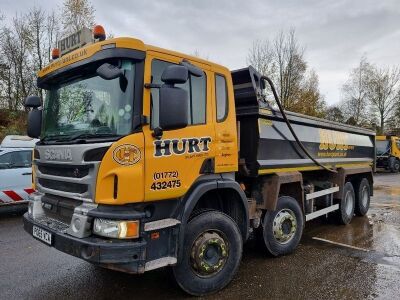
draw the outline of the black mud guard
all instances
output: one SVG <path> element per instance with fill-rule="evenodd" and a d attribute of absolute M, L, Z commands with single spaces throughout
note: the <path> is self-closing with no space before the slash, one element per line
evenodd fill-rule
<path fill-rule="evenodd" d="M 245 194 L 238 183 L 235 180 L 222 178 L 220 176 L 216 177 L 215 175 L 205 175 L 192 186 L 189 190 L 186 195 L 183 199 L 180 206 L 180 214 L 179 218 L 181 221 L 178 244 L 178 252 L 182 247 L 184 234 L 186 225 L 193 210 L 201 197 L 207 192 L 212 190 L 221 189 L 230 189 L 236 192 L 241 200 L 245 214 L 245 224 L 238 224 L 240 230 L 242 234 L 242 238 L 244 243 L 246 241 L 249 235 L 249 229 L 248 206 L 247 198 Z"/>

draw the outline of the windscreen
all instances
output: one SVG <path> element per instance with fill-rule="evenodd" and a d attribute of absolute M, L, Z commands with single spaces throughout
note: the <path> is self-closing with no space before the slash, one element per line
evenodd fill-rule
<path fill-rule="evenodd" d="M 56 139 L 71 139 L 84 136 L 85 134 L 89 137 L 103 136 L 120 136 L 129 134 L 132 129 L 133 101 L 134 64 L 131 60 L 120 60 L 112 62 L 124 71 L 124 78 L 117 78 L 109 80 L 104 79 L 98 76 L 95 69 L 81 76 L 78 74 L 72 79 L 58 84 L 54 82 L 47 91 L 44 106 L 44 124 L 42 138 L 47 140 Z"/>
<path fill-rule="evenodd" d="M 376 141 L 376 154 L 379 155 L 386 155 L 390 153 L 390 142 L 388 141 Z"/>

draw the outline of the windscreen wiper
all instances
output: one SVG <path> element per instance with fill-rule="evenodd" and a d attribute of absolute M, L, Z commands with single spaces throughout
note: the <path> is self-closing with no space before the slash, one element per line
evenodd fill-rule
<path fill-rule="evenodd" d="M 120 136 L 112 133 L 97 133 L 99 134 L 85 132 L 83 133 L 78 133 L 70 136 L 64 139 L 59 140 L 62 141 L 66 141 L 81 140 L 89 138 L 98 138 L 109 137 L 113 137 L 117 138 Z"/>
<path fill-rule="evenodd" d="M 67 143 L 73 141 L 77 143 L 85 143 L 87 138 L 102 138 L 109 137 L 114 139 L 118 139 L 122 136 L 111 133 L 97 133 L 99 134 L 85 132 L 81 132 L 73 135 L 62 135 L 57 138 L 56 136 L 48 136 L 44 137 L 41 141 L 45 144 L 60 144 Z"/>

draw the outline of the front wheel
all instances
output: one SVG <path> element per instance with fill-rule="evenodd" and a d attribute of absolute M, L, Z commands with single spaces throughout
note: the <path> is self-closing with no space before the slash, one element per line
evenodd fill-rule
<path fill-rule="evenodd" d="M 235 221 L 227 215 L 218 211 L 206 211 L 192 218 L 186 227 L 185 232 L 182 253 L 177 265 L 173 267 L 173 274 L 178 285 L 186 292 L 195 296 L 201 296 L 213 293 L 225 287 L 231 281 L 237 270 L 241 260 L 243 243 L 240 231 Z"/>
<path fill-rule="evenodd" d="M 269 253 L 273 256 L 285 255 L 291 253 L 299 244 L 302 234 L 304 222 L 302 211 L 299 204 L 294 198 L 287 196 L 282 196 L 278 198 L 277 208 L 273 211 L 267 211 L 264 217 L 263 224 L 263 236 L 265 245 Z"/>

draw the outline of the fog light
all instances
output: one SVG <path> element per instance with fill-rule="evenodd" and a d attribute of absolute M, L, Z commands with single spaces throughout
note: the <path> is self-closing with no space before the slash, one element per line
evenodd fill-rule
<path fill-rule="evenodd" d="M 33 207 L 33 202 L 31 201 L 29 201 L 28 206 L 28 214 L 31 218 L 32 217 Z"/>
<path fill-rule="evenodd" d="M 81 228 L 81 220 L 78 218 L 74 218 L 72 221 L 72 229 L 76 232 L 78 232 Z"/>
<path fill-rule="evenodd" d="M 128 239 L 135 238 L 139 237 L 139 221 L 120 221 L 104 219 L 100 219 L 96 218 L 94 221 L 93 232 L 95 234 L 106 237 L 124 239 Z"/>

